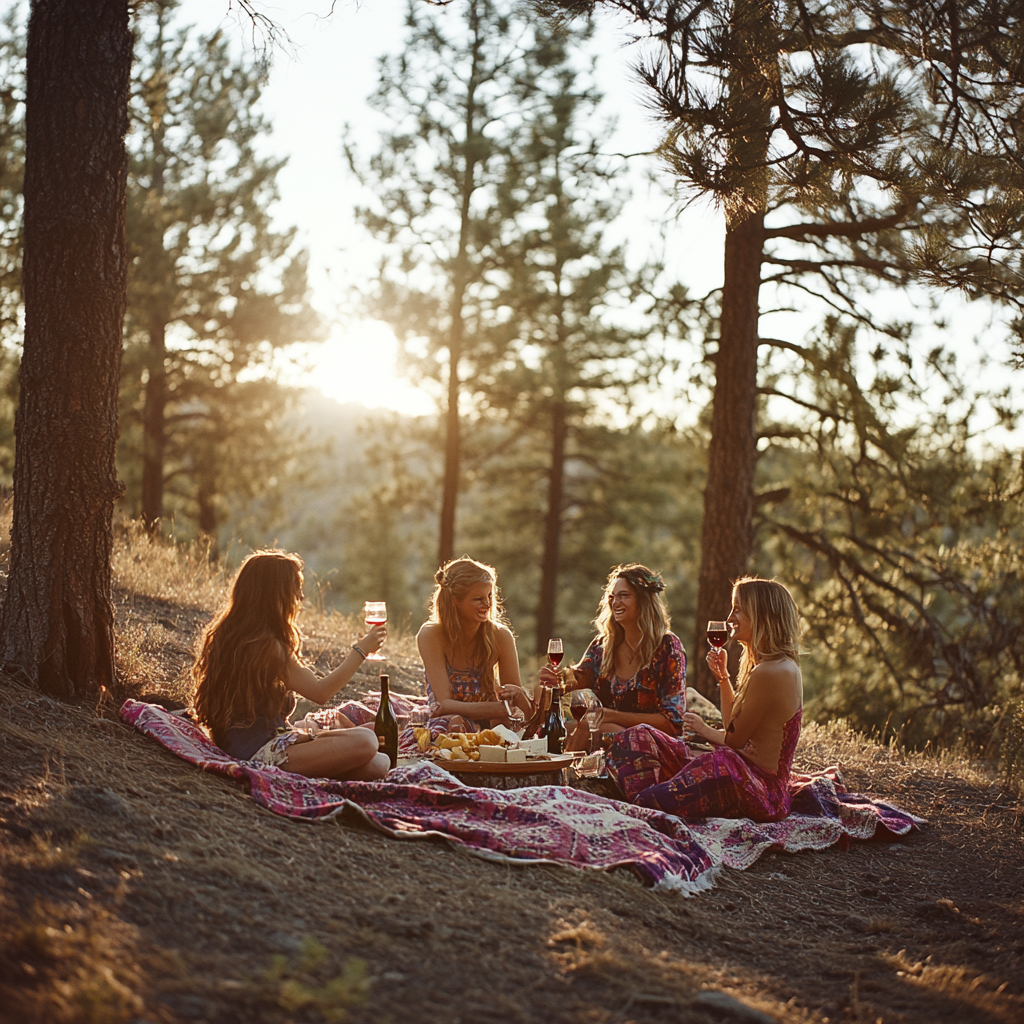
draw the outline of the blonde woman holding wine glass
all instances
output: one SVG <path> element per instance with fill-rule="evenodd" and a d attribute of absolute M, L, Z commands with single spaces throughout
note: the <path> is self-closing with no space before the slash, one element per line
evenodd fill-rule
<path fill-rule="evenodd" d="M 664 585 L 662 577 L 639 563 L 628 563 L 611 569 L 594 624 L 598 632 L 579 663 L 560 673 L 549 663 L 540 670 L 541 685 L 564 685 L 570 690 L 587 688 L 593 690 L 603 706 L 600 730 L 614 733 L 642 723 L 675 736 L 680 734 L 685 710 L 685 686 L 686 656 L 680 639 L 670 631 L 670 618 L 662 596 Z M 570 738 L 566 749 L 581 749 L 589 738 L 589 730 L 581 724 Z"/>
<path fill-rule="evenodd" d="M 788 589 L 777 581 L 747 577 L 735 582 L 728 628 L 743 650 L 736 686 L 730 677 L 725 649 L 713 646 L 706 659 L 720 686 L 723 729 L 711 728 L 699 715 L 686 713 L 683 723 L 714 749 L 692 758 L 685 742 L 640 726 L 619 734 L 608 753 L 609 771 L 628 800 L 682 817 L 749 818 L 763 823 L 786 818 L 791 806 L 790 771 L 802 723 L 802 679 L 799 664 L 800 615 Z"/>
<path fill-rule="evenodd" d="M 526 718 L 532 713 L 533 703 L 521 684 L 515 639 L 504 617 L 494 568 L 464 556 L 446 563 L 435 575 L 435 588 L 430 607 L 430 616 L 417 635 L 417 644 L 424 664 L 431 731 L 475 731 L 491 725 L 510 723 L 509 709 L 519 709 Z"/>

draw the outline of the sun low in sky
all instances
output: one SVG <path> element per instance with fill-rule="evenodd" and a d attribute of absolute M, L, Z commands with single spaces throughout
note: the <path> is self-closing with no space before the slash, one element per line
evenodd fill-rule
<path fill-rule="evenodd" d="M 342 404 L 357 403 L 369 408 L 389 409 L 411 416 L 436 414 L 437 405 L 426 391 L 415 386 L 397 371 L 398 344 L 389 326 L 378 321 L 357 321 L 347 326 L 336 325 L 325 342 L 294 345 L 284 352 L 278 367 L 285 382 L 294 386 L 311 388 Z"/>

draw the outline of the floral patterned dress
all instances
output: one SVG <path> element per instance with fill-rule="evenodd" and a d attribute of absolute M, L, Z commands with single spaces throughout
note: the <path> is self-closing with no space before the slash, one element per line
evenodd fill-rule
<path fill-rule="evenodd" d="M 790 813 L 792 799 L 790 785 L 791 767 L 800 733 L 802 713 L 801 707 L 783 727 L 783 739 L 776 773 L 772 773 L 752 762 L 742 752 L 725 745 L 718 745 L 710 752 L 692 758 L 684 740 L 671 737 L 644 724 L 624 731 L 617 736 L 608 754 L 608 768 L 629 802 L 685 818 L 748 818 L 757 822 L 780 821 Z"/>
<path fill-rule="evenodd" d="M 650 664 L 642 667 L 632 678 L 623 679 L 616 675 L 601 676 L 601 665 L 603 658 L 603 643 L 599 637 L 592 641 L 579 664 L 573 669 L 578 685 L 594 690 L 603 706 L 628 713 L 661 714 L 667 719 L 671 732 L 678 736 L 682 728 L 682 716 L 686 709 L 685 695 L 686 656 L 679 637 L 670 632 L 665 634 L 655 652 Z"/>
<path fill-rule="evenodd" d="M 451 689 L 451 699 L 471 703 L 484 701 L 482 689 L 482 669 L 457 669 L 451 666 L 446 657 L 445 662 L 449 682 Z M 479 732 L 482 726 L 476 721 L 464 715 L 439 715 L 439 703 L 427 680 L 425 684 L 427 701 L 431 717 L 427 726 L 434 737 L 444 732 Z"/>

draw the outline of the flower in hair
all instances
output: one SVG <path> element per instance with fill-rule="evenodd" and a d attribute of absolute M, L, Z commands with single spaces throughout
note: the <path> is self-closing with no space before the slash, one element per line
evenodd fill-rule
<path fill-rule="evenodd" d="M 661 593 L 665 588 L 665 584 L 660 574 L 633 569 L 631 569 L 621 575 L 631 583 L 653 593 Z"/>

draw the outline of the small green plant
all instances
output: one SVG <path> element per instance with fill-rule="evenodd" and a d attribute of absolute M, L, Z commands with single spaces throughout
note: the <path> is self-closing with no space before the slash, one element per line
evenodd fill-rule
<path fill-rule="evenodd" d="M 327 949 L 313 938 L 306 937 L 296 963 L 290 964 L 287 957 L 276 955 L 262 977 L 268 994 L 279 1007 L 289 1013 L 313 1012 L 328 1024 L 337 1024 L 347 1019 L 347 1007 L 365 1003 L 369 992 L 369 981 L 366 975 L 366 963 L 358 958 L 349 958 L 340 973 L 322 982 L 314 975 L 323 965 L 327 957 Z"/>

